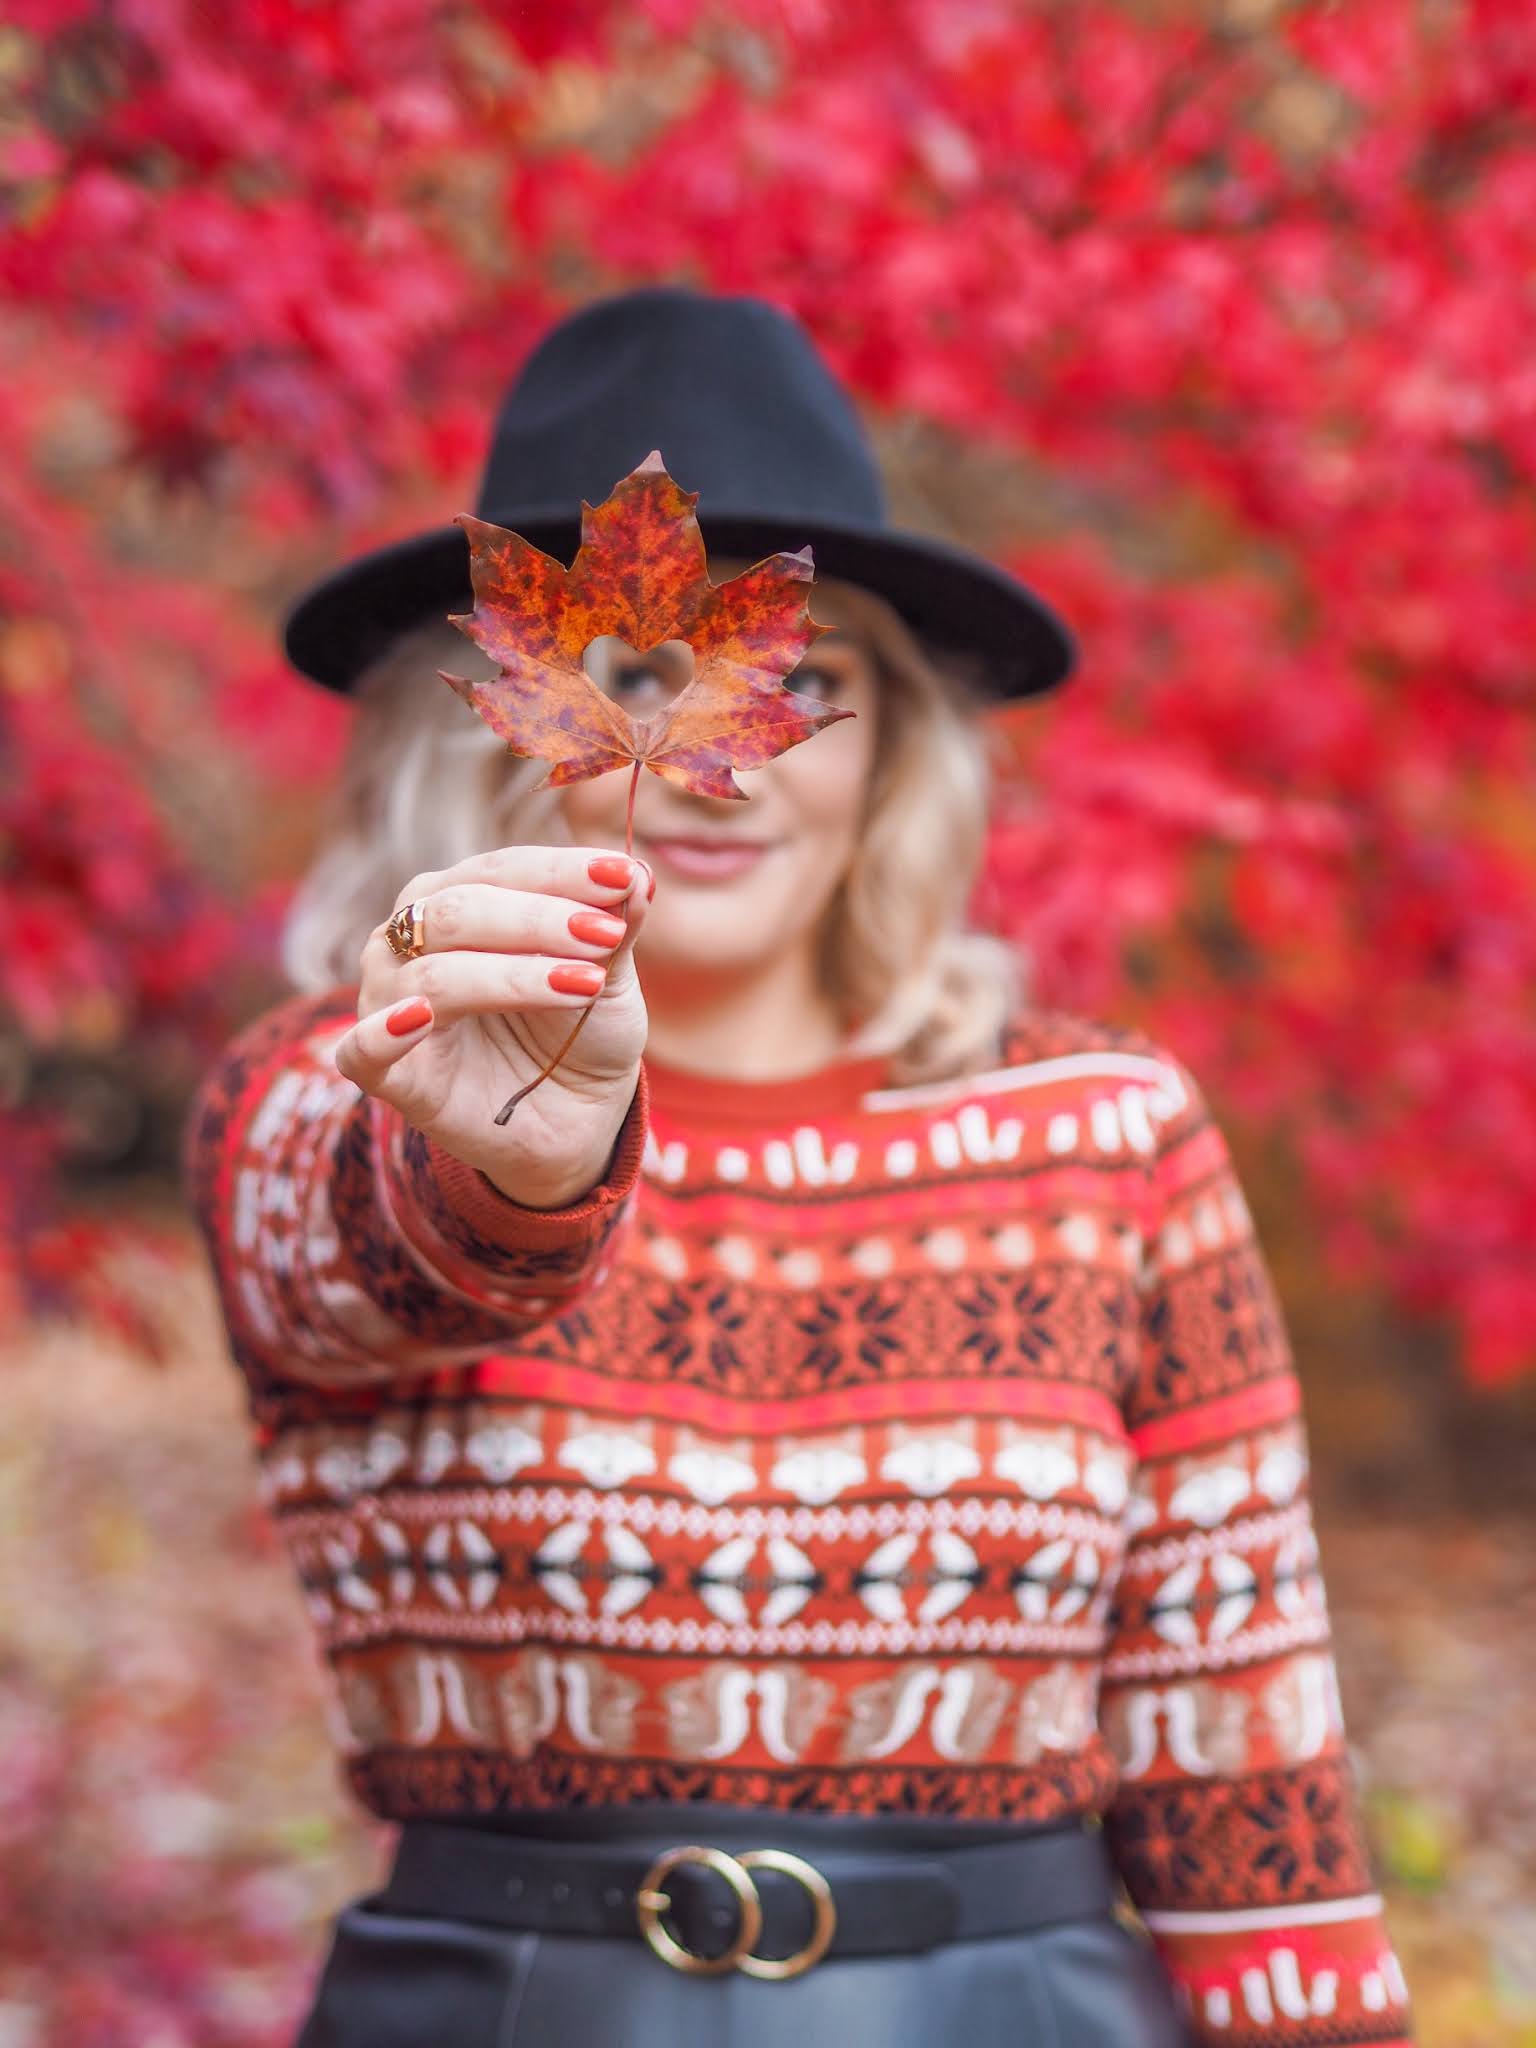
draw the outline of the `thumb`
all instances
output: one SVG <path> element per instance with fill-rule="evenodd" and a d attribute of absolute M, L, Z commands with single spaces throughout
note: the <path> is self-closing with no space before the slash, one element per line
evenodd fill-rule
<path fill-rule="evenodd" d="M 647 916 L 656 887 L 654 872 L 639 855 L 631 855 L 636 868 L 636 876 L 622 905 L 611 906 L 616 910 L 621 910 L 626 922 L 626 933 L 610 957 L 610 984 L 613 969 L 631 969 L 634 945 Z"/>

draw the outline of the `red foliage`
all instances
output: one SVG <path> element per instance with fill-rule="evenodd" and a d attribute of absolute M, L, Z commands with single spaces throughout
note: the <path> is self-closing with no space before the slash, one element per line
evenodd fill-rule
<path fill-rule="evenodd" d="M 999 817 L 986 901 L 1034 954 L 1046 999 L 1134 1015 L 1179 1048 L 1227 1105 L 1294 1138 L 1339 1270 L 1452 1319 L 1472 1374 L 1494 1380 L 1536 1364 L 1536 833 L 1532 827 L 1536 388 L 1525 341 L 1536 256 L 1536 18 L 1522 0 L 1372 0 L 1151 10 L 1109 0 L 732 0 L 597 0 L 441 10 L 397 0 L 205 10 L 182 0 L 115 8 L 60 1 L 21 9 L 23 119 L 0 144 L 9 191 L 0 280 L 33 311 L 12 333 L 0 385 L 17 541 L 2 563 L 11 621 L 0 644 L 12 754 L 1 818 L 11 939 L 0 966 L 18 1033 L 126 1044 L 212 1016 L 213 963 L 251 933 L 239 864 L 221 869 L 176 813 L 229 708 L 239 749 L 282 735 L 242 769 L 252 792 L 293 782 L 326 711 L 273 671 L 269 621 L 318 563 L 463 504 L 504 378 L 555 305 L 631 279 L 684 276 L 765 294 L 799 312 L 873 412 L 932 423 L 986 449 L 984 526 L 1082 629 L 1086 670 L 1057 700 L 1014 719 L 1022 772 Z"/>

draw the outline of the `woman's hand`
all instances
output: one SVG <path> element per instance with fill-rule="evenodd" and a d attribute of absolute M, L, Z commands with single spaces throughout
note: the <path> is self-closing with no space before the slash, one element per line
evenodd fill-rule
<path fill-rule="evenodd" d="M 516 846 L 473 856 L 448 869 L 415 876 L 400 893 L 395 908 L 418 902 L 426 951 L 410 962 L 396 957 L 380 925 L 361 952 L 358 1022 L 336 1047 L 337 1069 L 366 1092 L 388 1102 L 447 1151 L 480 1170 L 504 1193 L 527 1206 L 552 1209 L 575 1201 L 602 1178 L 634 1094 L 648 1020 L 631 954 L 655 883 L 644 861 L 600 848 Z M 507 1097 L 540 1074 L 595 994 L 593 1011 L 561 1063 L 499 1128 L 493 1119 Z"/>

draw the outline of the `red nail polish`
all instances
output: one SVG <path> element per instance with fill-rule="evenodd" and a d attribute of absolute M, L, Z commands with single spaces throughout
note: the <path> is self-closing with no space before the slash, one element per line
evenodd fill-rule
<path fill-rule="evenodd" d="M 396 1037 L 407 1035 L 431 1023 L 433 1018 L 433 1011 L 429 1002 L 421 997 L 404 1002 L 389 1013 L 385 1021 L 387 1031 Z"/>
<path fill-rule="evenodd" d="M 615 946 L 623 939 L 626 929 L 624 921 L 601 911 L 583 908 L 573 912 L 568 921 L 568 929 L 573 936 L 586 942 L 605 947 Z"/>
<path fill-rule="evenodd" d="M 646 893 L 648 902 L 654 898 L 656 886 L 655 872 L 647 867 L 648 876 Z"/>
<path fill-rule="evenodd" d="M 589 863 L 588 873 L 590 879 L 602 886 L 614 888 L 628 888 L 632 877 L 632 866 L 628 857 L 621 855 L 603 855 L 593 858 Z"/>
<path fill-rule="evenodd" d="M 549 986 L 556 992 L 592 996 L 600 991 L 606 978 L 604 969 L 595 963 L 563 963 L 551 969 L 548 976 Z"/>

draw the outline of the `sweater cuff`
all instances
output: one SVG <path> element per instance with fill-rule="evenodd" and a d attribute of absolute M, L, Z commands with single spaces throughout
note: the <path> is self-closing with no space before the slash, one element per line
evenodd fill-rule
<path fill-rule="evenodd" d="M 580 1200 L 556 1210 L 529 1209 L 501 1192 L 482 1172 L 454 1156 L 377 1098 L 370 1098 L 380 1204 L 421 1263 L 461 1293 L 483 1304 L 538 1313 L 587 1285 L 611 1238 L 627 1213 L 637 1187 L 648 1127 L 649 1095 L 643 1067 L 604 1176 Z"/>

